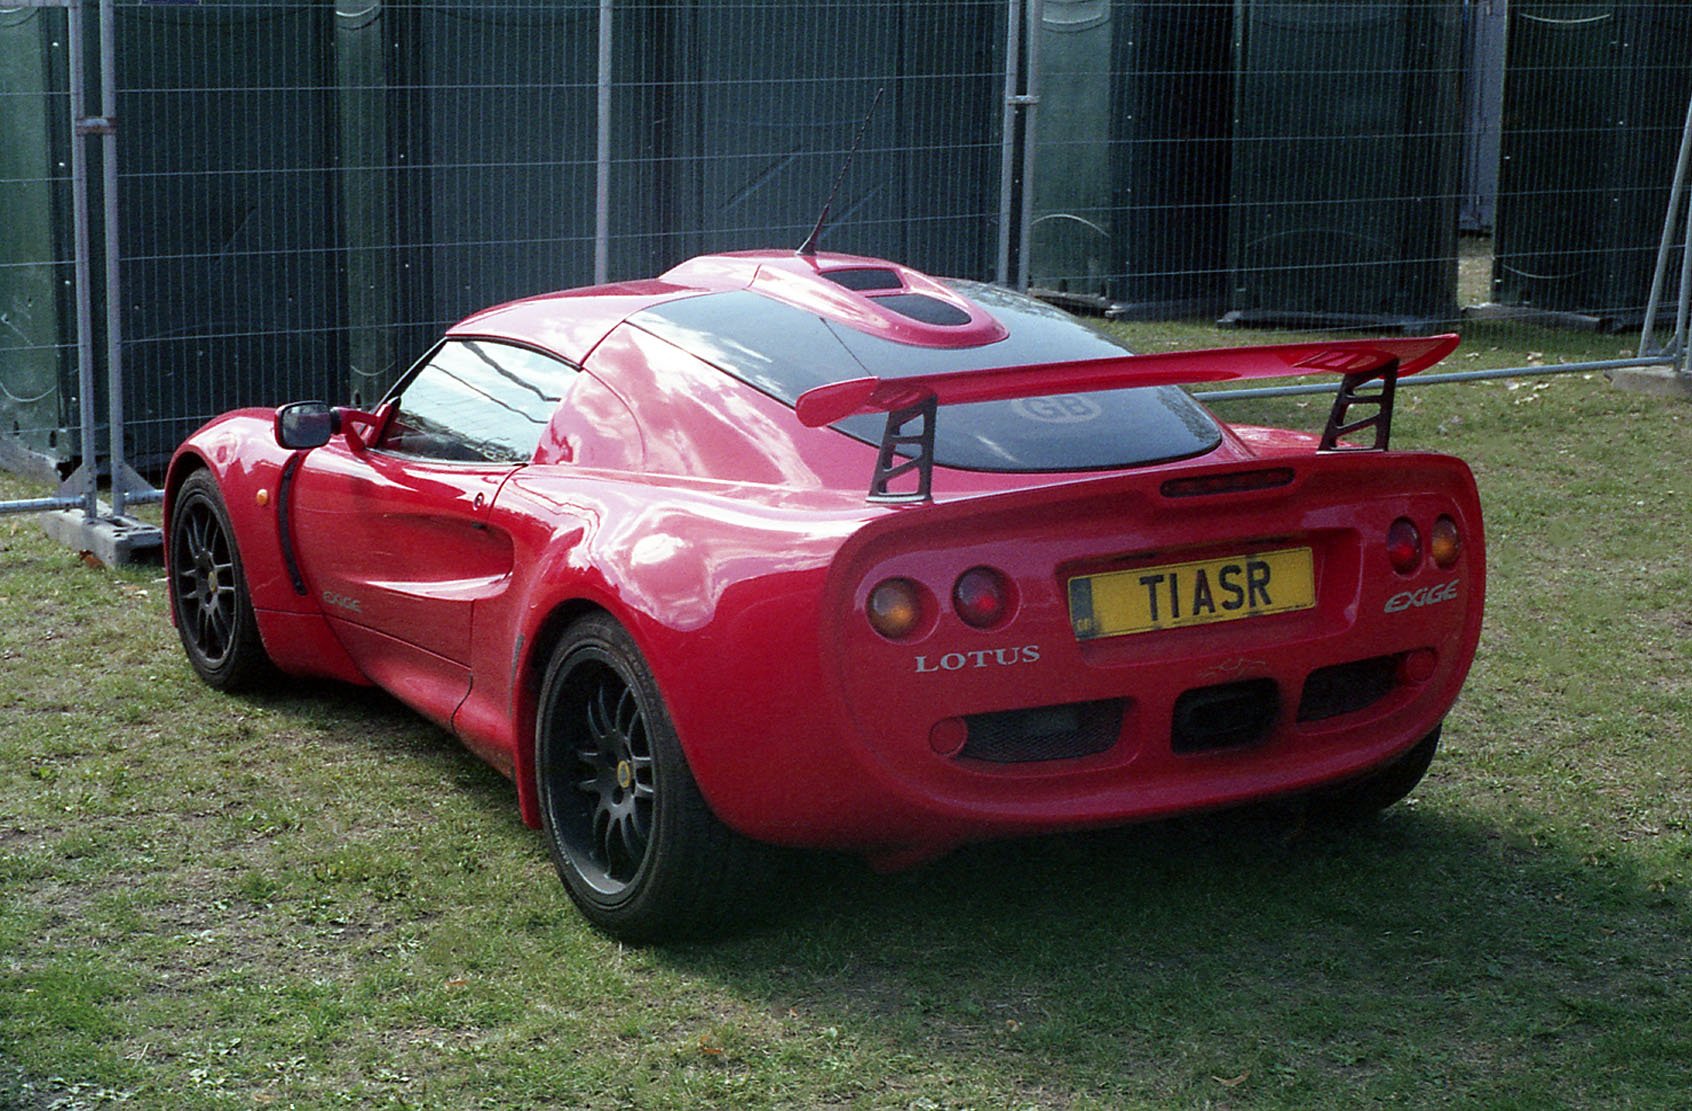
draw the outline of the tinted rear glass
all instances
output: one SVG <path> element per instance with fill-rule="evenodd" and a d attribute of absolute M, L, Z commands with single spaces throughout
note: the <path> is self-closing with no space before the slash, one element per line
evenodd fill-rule
<path fill-rule="evenodd" d="M 670 301 L 633 315 L 629 322 L 660 336 L 790 406 L 805 390 L 832 382 L 868 376 L 887 378 L 1131 354 L 1122 344 L 1042 302 L 990 286 L 958 282 L 959 291 L 982 305 L 1009 329 L 1008 338 L 973 348 L 922 348 L 872 336 L 744 289 Z M 935 462 L 944 467 L 1006 472 L 1083 470 L 1129 466 L 1199 454 L 1215 447 L 1221 436 L 1213 420 L 1178 387 L 1161 387 L 1104 391 L 944 407 L 937 419 Z M 868 444 L 879 444 L 885 417 L 870 413 L 837 423 L 834 427 Z"/>

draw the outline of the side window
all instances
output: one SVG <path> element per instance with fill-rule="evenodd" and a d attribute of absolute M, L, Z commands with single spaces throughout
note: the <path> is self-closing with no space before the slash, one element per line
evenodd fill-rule
<path fill-rule="evenodd" d="M 495 463 L 527 463 L 558 406 L 579 371 L 555 359 L 521 347 L 484 340 L 448 340 L 406 384 L 395 400 L 398 407 L 375 447 L 381 450 L 433 459 Z"/>

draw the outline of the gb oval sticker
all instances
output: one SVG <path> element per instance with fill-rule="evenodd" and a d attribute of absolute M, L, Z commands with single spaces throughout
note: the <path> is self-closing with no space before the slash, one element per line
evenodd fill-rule
<path fill-rule="evenodd" d="M 1088 397 L 1077 395 L 1056 395 L 1044 397 L 1023 398 L 1012 401 L 1012 408 L 1023 417 L 1044 423 L 1059 424 L 1081 423 L 1095 419 L 1103 413 L 1102 406 Z"/>

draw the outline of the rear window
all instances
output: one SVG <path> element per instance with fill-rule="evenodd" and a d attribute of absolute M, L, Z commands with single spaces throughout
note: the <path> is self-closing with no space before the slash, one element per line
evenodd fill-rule
<path fill-rule="evenodd" d="M 869 376 L 887 378 L 1131 354 L 1121 343 L 1042 302 L 987 285 L 957 282 L 958 289 L 997 317 L 1011 333 L 1005 339 L 972 348 L 926 348 L 885 340 L 743 289 L 669 301 L 631 316 L 629 322 L 668 340 L 753 387 L 790 405 L 804 392 L 822 384 Z M 1070 471 L 1134 466 L 1204 453 L 1220 443 L 1220 431 L 1206 412 L 1176 386 L 1092 392 L 944 407 L 937 418 L 934 461 L 942 467 L 1003 472 Z M 866 413 L 832 426 L 866 443 L 879 444 L 885 417 Z"/>

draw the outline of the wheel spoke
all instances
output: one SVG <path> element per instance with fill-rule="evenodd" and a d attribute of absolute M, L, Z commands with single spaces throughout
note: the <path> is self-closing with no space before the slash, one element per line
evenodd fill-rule
<path fill-rule="evenodd" d="M 602 681 L 596 689 L 594 695 L 588 702 L 586 715 L 589 728 L 596 740 L 603 741 L 613 736 L 613 719 L 608 701 L 607 685 Z"/>
<path fill-rule="evenodd" d="M 639 852 L 637 858 L 644 855 L 650 837 L 651 817 L 651 804 L 641 801 L 637 800 L 631 807 L 628 814 L 628 824 L 632 837 L 639 843 Z"/>
<path fill-rule="evenodd" d="M 196 560 L 208 552 L 210 530 L 213 523 L 211 516 L 203 507 L 197 507 L 189 522 L 190 528 L 189 544 L 190 552 Z"/>
<path fill-rule="evenodd" d="M 616 709 L 616 726 L 619 733 L 624 739 L 631 739 L 638 719 L 638 706 L 632 689 L 626 686 L 622 690 Z"/>
<path fill-rule="evenodd" d="M 202 655 L 212 662 L 221 657 L 221 652 L 214 641 L 215 631 L 213 620 L 213 610 L 202 604 L 197 611 L 197 624 L 196 643 Z"/>
<path fill-rule="evenodd" d="M 231 627 L 228 614 L 220 607 L 213 605 L 208 608 L 208 614 L 216 641 L 217 652 L 208 652 L 209 656 L 221 657 L 230 640 Z"/>

